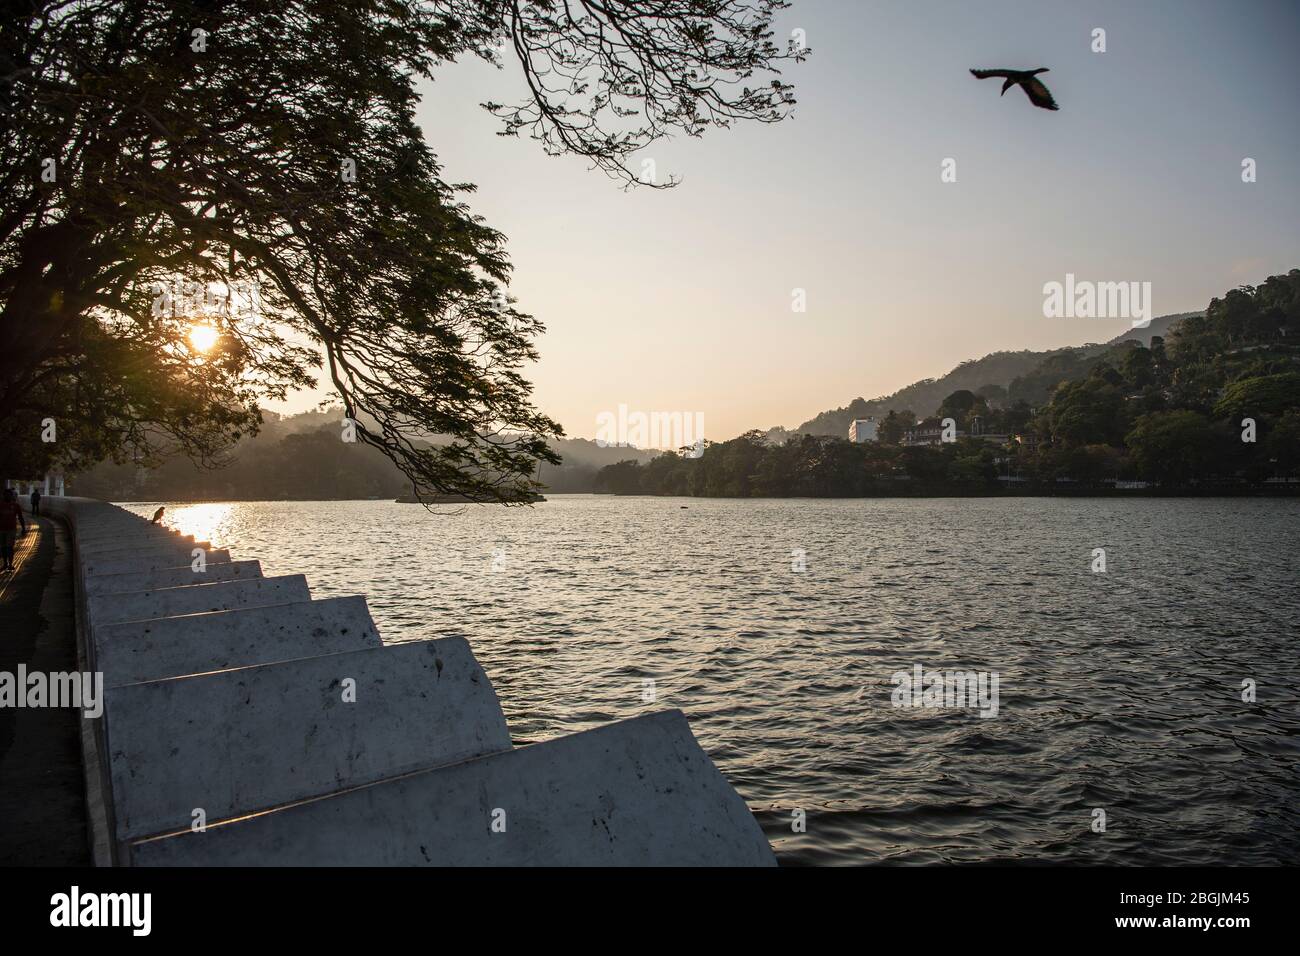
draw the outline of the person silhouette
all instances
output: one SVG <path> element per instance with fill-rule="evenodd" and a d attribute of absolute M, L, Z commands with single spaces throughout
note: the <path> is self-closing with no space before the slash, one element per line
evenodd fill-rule
<path fill-rule="evenodd" d="M 0 571 L 6 572 L 15 570 L 14 559 L 17 530 L 20 523 L 24 536 L 27 531 L 27 524 L 22 511 L 17 502 L 17 497 L 13 489 L 5 489 L 3 499 L 0 503 L 0 556 L 3 560 L 3 567 Z"/>
<path fill-rule="evenodd" d="M 42 496 L 39 489 L 33 489 L 30 496 L 31 504 L 31 509 L 34 516 L 39 514 L 39 507 Z"/>

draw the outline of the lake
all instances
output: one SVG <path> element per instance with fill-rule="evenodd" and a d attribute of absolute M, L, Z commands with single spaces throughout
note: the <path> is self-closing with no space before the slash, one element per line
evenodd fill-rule
<path fill-rule="evenodd" d="M 1113 864 L 1298 864 L 1300 856 L 1300 501 L 1244 499 L 1096 499 L 750 500 L 572 496 L 525 508 L 425 509 L 383 501 L 172 504 L 164 523 L 262 561 L 265 574 L 305 573 L 316 596 L 364 593 L 386 642 L 465 636 L 495 686 L 518 746 L 661 709 L 683 709 L 702 745 L 754 810 L 783 864 L 917 864 L 953 862 Z M 901 706 L 896 673 L 923 669 L 997 674 L 998 708 Z M 158 501 L 125 506 L 150 516 Z"/>

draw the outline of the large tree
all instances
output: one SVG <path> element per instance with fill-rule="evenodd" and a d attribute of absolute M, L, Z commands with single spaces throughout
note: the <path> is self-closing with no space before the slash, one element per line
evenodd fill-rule
<path fill-rule="evenodd" d="M 1141 477 L 1167 485 L 1176 486 L 1195 478 L 1204 478 L 1214 474 L 1226 444 L 1223 435 L 1216 432 L 1207 418 L 1196 411 L 1180 409 L 1148 414 L 1138 419 L 1126 437 L 1126 445 Z"/>
<path fill-rule="evenodd" d="M 419 488 L 511 503 L 527 499 L 537 459 L 556 460 L 546 443 L 560 428 L 534 408 L 523 372 L 542 326 L 505 296 L 509 268 L 503 238 L 464 204 L 469 187 L 448 184 L 414 120 L 418 83 L 457 58 L 479 58 L 518 68 L 523 80 L 519 105 L 484 104 L 504 120 L 504 133 L 532 135 L 550 152 L 575 154 L 631 183 L 634 153 L 675 130 L 691 135 L 738 120 L 777 121 L 794 100 L 776 70 L 799 53 L 776 46 L 770 22 L 784 0 L 126 0 L 30 0 L 13 4 L 0 27 L 0 179 L 0 474 L 33 474 L 55 462 L 73 468 L 106 456 L 149 463 L 176 449 L 207 462 L 262 420 L 258 403 L 309 383 L 321 365 L 360 441 L 382 449 Z"/>

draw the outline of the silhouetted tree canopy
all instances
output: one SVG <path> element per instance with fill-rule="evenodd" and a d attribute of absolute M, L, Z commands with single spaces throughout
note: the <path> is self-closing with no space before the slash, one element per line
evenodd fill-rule
<path fill-rule="evenodd" d="M 630 182 L 630 154 L 674 130 L 691 135 L 741 119 L 776 121 L 793 100 L 774 70 L 787 56 L 771 42 L 770 21 L 781 0 L 591 0 L 193 0 L 189 2 L 31 0 L 11 5 L 0 27 L 0 178 L 0 397 L 5 474 L 33 474 L 56 462 L 73 469 L 104 457 L 149 463 L 177 450 L 207 463 L 261 422 L 259 402 L 308 384 L 320 363 L 362 442 L 380 449 L 420 488 L 509 503 L 526 500 L 537 460 L 556 461 L 546 442 L 561 429 L 531 405 L 531 387 L 522 375 L 543 325 L 505 297 L 510 268 L 503 237 L 471 212 L 464 200 L 471 187 L 448 183 L 414 120 L 418 81 L 467 56 L 517 66 L 525 80 L 519 105 L 486 104 L 504 120 L 504 133 L 533 135 L 551 153 L 573 153 Z M 216 328 L 216 345 L 200 350 L 186 338 L 195 322 Z M 57 440 L 41 442 L 42 422 L 54 421 Z M 197 292 L 166 298 L 161 289 Z"/>

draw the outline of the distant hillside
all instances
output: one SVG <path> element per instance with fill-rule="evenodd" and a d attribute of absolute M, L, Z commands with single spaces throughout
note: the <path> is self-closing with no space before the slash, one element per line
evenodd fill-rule
<path fill-rule="evenodd" d="M 939 379 L 922 380 L 884 397 L 868 400 L 859 397 L 844 407 L 824 412 L 792 430 L 773 429 L 768 437 L 778 441 L 790 434 L 846 436 L 852 419 L 871 416 L 882 418 L 891 410 L 912 412 L 919 416 L 932 415 L 947 396 L 961 388 L 976 392 L 988 386 L 993 394 L 991 401 L 1023 399 L 1032 405 L 1044 402 L 1058 383 L 1076 377 L 1114 345 L 1130 339 L 1149 345 L 1152 335 L 1166 335 L 1173 324 L 1195 312 L 1155 317 L 1148 328 L 1127 332 L 1106 343 L 1044 351 L 1025 350 L 996 352 L 979 359 L 967 360 Z"/>
<path fill-rule="evenodd" d="M 70 480 L 75 493 L 111 500 L 244 500 L 393 498 L 409 492 L 409 482 L 386 457 L 366 444 L 341 442 L 341 407 L 286 416 L 266 411 L 260 434 L 246 437 L 228 454 L 224 467 L 205 469 L 182 457 L 173 457 L 155 469 L 143 470 L 129 463 L 102 462 Z M 624 461 L 648 462 L 657 452 L 627 447 L 601 447 L 586 439 L 559 439 L 550 444 L 563 458 L 562 465 L 540 464 L 537 477 L 551 493 L 591 492 L 596 474 L 602 467 Z M 428 442 L 440 444 L 446 439 L 433 435 Z"/>
<path fill-rule="evenodd" d="M 592 440 L 573 438 L 550 441 L 550 445 L 562 458 L 562 466 L 555 466 L 545 462 L 540 464 L 537 477 L 550 493 L 586 493 L 592 490 L 595 476 L 602 467 L 624 461 L 647 462 L 659 454 L 659 450 L 643 450 L 632 447 L 602 447 Z"/>
<path fill-rule="evenodd" d="M 845 407 L 824 412 L 799 426 L 794 432 L 818 435 L 846 436 L 851 421 L 856 418 L 883 417 L 891 410 L 899 411 L 910 410 L 920 417 L 932 414 L 949 394 L 960 389 L 975 391 L 984 386 L 993 385 L 1006 389 L 1018 378 L 1030 374 L 1047 359 L 1086 350 L 1101 351 L 1105 346 L 1089 345 L 1078 349 L 1068 348 L 1038 353 L 1031 350 L 996 352 L 979 359 L 967 360 L 939 379 L 926 379 L 908 386 L 890 395 L 870 400 L 858 398 Z"/>
<path fill-rule="evenodd" d="M 1191 316 L 1202 316 L 1205 312 L 1190 312 L 1186 313 L 1175 314 L 1154 318 L 1147 328 L 1131 329 L 1111 340 L 1106 344 L 1111 345 L 1118 344 L 1123 341 L 1137 341 L 1149 348 L 1152 336 L 1168 337 L 1173 326 L 1182 320 Z"/>
<path fill-rule="evenodd" d="M 606 467 L 596 478 L 597 490 L 620 494 L 735 498 L 1060 495 L 1064 494 L 1253 495 L 1300 494 L 1300 267 L 1211 299 L 1204 313 L 1163 316 L 1108 343 L 1044 352 L 1001 353 L 963 364 L 941 380 L 921 382 L 872 403 L 861 399 L 802 425 L 802 429 L 830 431 L 776 442 L 752 430 L 726 442 L 710 443 L 697 458 L 666 455 L 644 466 L 629 462 Z M 924 446 L 908 440 L 899 420 L 904 413 L 949 418 L 959 434 Z M 848 416 L 895 411 L 873 442 L 850 442 L 842 428 Z"/>

